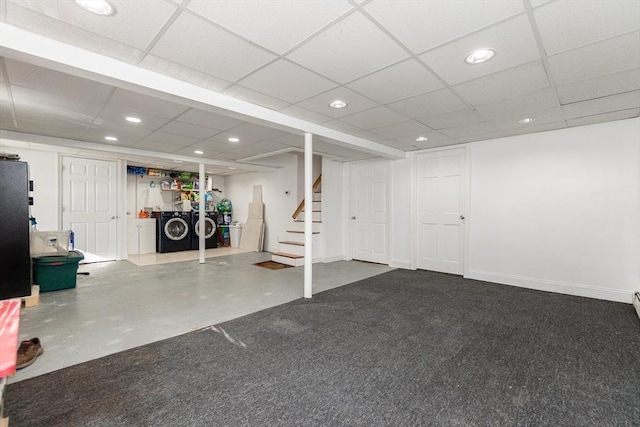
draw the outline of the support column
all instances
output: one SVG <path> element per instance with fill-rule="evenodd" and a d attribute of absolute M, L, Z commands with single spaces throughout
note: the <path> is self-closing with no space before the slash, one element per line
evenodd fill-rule
<path fill-rule="evenodd" d="M 205 236 L 206 230 L 205 201 L 205 192 L 206 188 L 205 179 L 205 165 L 201 163 L 199 165 L 199 205 L 198 209 L 199 215 L 199 221 L 198 225 L 199 231 L 199 263 L 204 265 L 205 261 Z"/>
<path fill-rule="evenodd" d="M 313 192 L 313 135 L 309 133 L 305 133 L 305 151 L 304 155 L 305 161 L 305 178 L 304 182 L 305 194 L 304 237 L 305 250 L 304 261 L 304 298 L 312 298 L 312 248 Z"/>

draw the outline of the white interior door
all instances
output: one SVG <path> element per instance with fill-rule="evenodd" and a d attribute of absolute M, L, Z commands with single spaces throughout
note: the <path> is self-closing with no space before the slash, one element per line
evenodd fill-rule
<path fill-rule="evenodd" d="M 417 155 L 417 174 L 418 236 L 417 253 L 418 257 L 417 268 L 462 275 L 463 271 L 465 194 L 464 195 L 465 169 L 465 148 L 460 148 Z"/>
<path fill-rule="evenodd" d="M 387 160 L 378 160 L 355 163 L 351 164 L 350 187 L 351 237 L 352 235 L 351 254 L 353 259 L 378 263 L 388 264 L 388 191 L 389 165 Z"/>
<path fill-rule="evenodd" d="M 68 157 L 63 157 L 62 184 L 63 210 L 62 214 L 63 228 L 73 230 L 75 239 L 75 248 L 85 252 L 85 259 L 90 259 L 87 254 L 91 254 L 100 260 L 116 260 L 117 227 L 116 192 L 117 185 L 116 168 L 116 162 Z"/>

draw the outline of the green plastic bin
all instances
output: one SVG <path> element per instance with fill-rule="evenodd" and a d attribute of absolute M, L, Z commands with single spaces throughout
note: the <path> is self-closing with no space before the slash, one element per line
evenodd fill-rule
<path fill-rule="evenodd" d="M 76 278 L 79 262 L 84 259 L 83 254 L 77 251 L 69 251 L 69 256 L 49 256 L 33 258 L 34 283 L 40 286 L 40 292 L 44 292 L 72 288 L 76 286 Z"/>

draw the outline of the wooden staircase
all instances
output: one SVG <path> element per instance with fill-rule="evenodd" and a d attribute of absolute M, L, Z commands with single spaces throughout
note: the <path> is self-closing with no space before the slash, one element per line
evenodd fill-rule
<path fill-rule="evenodd" d="M 304 255 L 305 251 L 304 236 L 304 213 L 306 208 L 304 198 L 292 216 L 292 223 L 286 233 L 286 240 L 279 241 L 279 251 L 272 254 L 272 260 L 284 264 L 295 266 L 299 266 L 304 265 Z M 313 200 L 311 205 L 313 222 L 312 227 L 312 231 L 314 236 L 320 233 L 322 221 L 321 208 L 321 180 L 322 176 L 320 175 L 313 184 Z"/>

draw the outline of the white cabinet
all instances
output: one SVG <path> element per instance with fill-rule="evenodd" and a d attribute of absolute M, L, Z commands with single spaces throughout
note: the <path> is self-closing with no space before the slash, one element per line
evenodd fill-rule
<path fill-rule="evenodd" d="M 155 217 L 151 219 L 132 219 L 127 222 L 127 250 L 129 255 L 137 254 L 156 253 L 156 222 Z"/>

